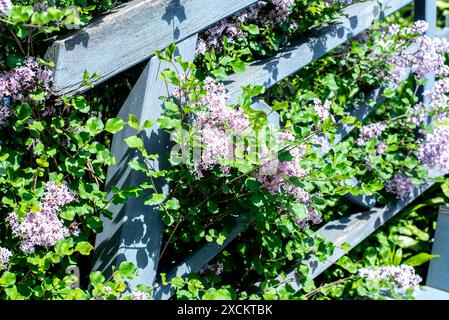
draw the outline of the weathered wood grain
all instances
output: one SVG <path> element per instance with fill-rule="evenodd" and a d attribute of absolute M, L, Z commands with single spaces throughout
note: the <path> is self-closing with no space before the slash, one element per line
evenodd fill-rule
<path fill-rule="evenodd" d="M 441 207 L 439 212 L 432 250 L 432 254 L 438 255 L 440 256 L 431 260 L 429 267 L 426 281 L 426 285 L 433 288 L 449 292 L 449 207 Z"/>
<path fill-rule="evenodd" d="M 102 216 L 103 226 L 103 231 L 96 236 L 94 264 L 93 269 L 109 274 L 113 265 L 117 267 L 122 261 L 129 261 L 134 263 L 138 268 L 140 275 L 132 280 L 131 286 L 141 283 L 153 286 L 157 270 L 163 232 L 162 218 L 157 206 L 153 207 L 144 205 L 144 196 L 131 198 L 124 204 L 112 205 L 109 209 L 113 214 L 112 220 Z M 147 166 L 152 170 L 157 171 L 162 170 L 168 166 L 167 160 L 171 145 L 168 135 L 159 128 L 156 120 L 163 114 L 163 108 L 158 97 L 167 95 L 167 87 L 160 77 L 160 72 L 164 69 L 172 66 L 153 57 L 149 62 L 120 111 L 118 116 L 127 121 L 129 113 L 134 115 L 139 119 L 141 127 L 148 119 L 155 124 L 139 134 L 150 154 L 159 154 L 159 159 L 154 160 Z M 127 163 L 139 157 L 138 152 L 128 147 L 124 139 L 138 133 L 128 125 L 123 130 L 115 135 L 112 142 L 111 152 L 117 160 L 117 164 L 108 168 L 106 183 L 106 189 L 109 198 L 113 196 L 112 188 L 117 187 L 121 189 L 136 186 L 148 179 L 143 173 L 132 170 Z M 180 43 L 178 47 L 179 54 L 186 60 L 193 60 L 197 36 L 195 35 Z M 167 194 L 168 186 L 164 179 L 154 181 L 159 193 Z"/>
<path fill-rule="evenodd" d="M 57 94 L 71 94 L 88 89 L 82 86 L 83 74 L 86 69 L 90 74 L 96 73 L 103 77 L 91 82 L 96 85 L 152 56 L 156 50 L 163 49 L 172 43 L 178 43 L 214 23 L 244 8 L 258 0 L 135 0 L 110 13 L 95 19 L 84 28 L 65 38 L 56 41 L 49 49 L 47 53 L 47 58 L 55 62 L 53 91 Z"/>

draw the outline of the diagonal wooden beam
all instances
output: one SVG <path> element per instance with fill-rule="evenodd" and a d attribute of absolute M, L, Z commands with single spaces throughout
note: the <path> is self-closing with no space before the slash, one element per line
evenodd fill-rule
<path fill-rule="evenodd" d="M 144 206 L 144 196 L 137 198 L 131 198 L 125 203 L 110 206 L 113 217 L 109 219 L 102 216 L 103 226 L 103 231 L 96 236 L 94 263 L 93 269 L 102 271 L 109 274 L 113 265 L 117 267 L 122 261 L 131 261 L 138 267 L 140 275 L 132 280 L 131 286 L 142 283 L 152 287 L 156 276 L 163 233 L 162 217 L 157 207 Z M 160 72 L 166 68 L 171 68 L 170 65 L 153 57 L 148 63 L 118 115 L 123 119 L 127 119 L 129 114 L 137 115 L 141 126 L 148 120 L 152 121 L 154 125 L 139 135 L 150 154 L 158 154 L 159 158 L 152 161 L 150 169 L 156 171 L 162 170 L 168 166 L 167 160 L 171 144 L 168 136 L 163 130 L 159 129 L 156 121 L 163 113 L 163 108 L 159 97 L 167 95 L 167 85 L 160 77 Z M 137 133 L 133 128 L 126 126 L 123 130 L 115 135 L 112 142 L 111 152 L 115 156 L 117 164 L 108 168 L 106 183 L 106 189 L 109 199 L 113 196 L 112 188 L 117 187 L 121 189 L 136 186 L 148 179 L 143 173 L 132 170 L 127 163 L 139 156 L 137 151 L 128 147 L 124 139 Z M 195 35 L 178 44 L 178 54 L 186 60 L 193 60 L 197 36 Z M 163 179 L 155 181 L 159 193 L 168 194 L 168 185 Z"/>

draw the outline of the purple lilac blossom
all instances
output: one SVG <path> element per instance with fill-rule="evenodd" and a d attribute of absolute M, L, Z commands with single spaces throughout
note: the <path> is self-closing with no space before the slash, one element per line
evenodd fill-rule
<path fill-rule="evenodd" d="M 133 289 L 131 293 L 131 299 L 134 300 L 149 300 L 149 294 L 145 292 L 139 291 L 135 289 Z"/>
<path fill-rule="evenodd" d="M 330 113 L 331 103 L 329 100 L 327 100 L 323 103 L 322 104 L 321 100 L 315 98 L 313 101 L 314 103 L 314 109 L 318 116 L 320 120 L 320 121 L 324 121 L 328 118 L 330 117 Z"/>
<path fill-rule="evenodd" d="M 358 146 L 359 145 L 363 145 L 370 140 L 379 138 L 385 130 L 386 129 L 386 125 L 385 123 L 377 122 L 379 123 L 368 124 L 370 125 L 365 125 L 360 128 L 360 135 L 357 141 Z"/>
<path fill-rule="evenodd" d="M 203 147 L 200 161 L 195 164 L 195 174 L 198 179 L 203 176 L 202 171 L 210 169 L 224 159 L 233 159 L 234 153 L 234 147 L 232 139 L 233 135 L 241 134 L 246 128 L 250 127 L 250 120 L 241 110 L 232 108 L 227 105 L 228 94 L 222 84 L 216 84 L 211 77 L 205 79 L 204 88 L 206 92 L 206 97 L 202 102 L 207 108 L 207 110 L 198 112 L 193 126 L 197 128 Z M 227 173 L 229 170 L 229 166 L 221 165 L 222 173 Z"/>
<path fill-rule="evenodd" d="M 443 175 L 449 173 L 449 149 L 448 145 L 449 137 L 449 126 L 445 125 L 437 125 L 431 133 L 427 133 L 420 143 L 420 146 L 418 152 L 418 158 L 423 164 L 429 168 L 437 168 L 442 171 Z"/>
<path fill-rule="evenodd" d="M 7 267 L 9 262 L 11 257 L 12 257 L 12 252 L 8 249 L 0 246 L 0 270 L 8 268 Z"/>
<path fill-rule="evenodd" d="M 12 4 L 10 0 L 0 0 L 0 16 L 5 15 L 11 10 L 12 6 Z"/>
<path fill-rule="evenodd" d="M 434 38 L 430 38 L 424 34 L 428 28 L 427 22 L 423 21 L 416 21 L 411 28 L 401 28 L 396 24 L 390 25 L 383 37 L 379 42 L 383 47 L 387 47 L 399 53 L 390 54 L 383 58 L 386 63 L 393 66 L 392 71 L 386 76 L 386 80 L 395 83 L 400 83 L 406 74 L 406 70 L 409 69 L 420 79 L 424 79 L 425 75 L 431 72 L 435 73 L 437 77 L 449 74 L 449 67 L 445 65 L 445 61 L 444 54 L 449 52 L 449 43 L 446 39 Z M 412 54 L 405 50 L 408 45 L 404 40 L 400 39 L 396 41 L 391 41 L 391 36 L 397 36 L 399 35 L 405 36 L 412 39 L 412 43 L 418 44 L 418 49 L 416 53 Z M 379 54 L 375 53 L 374 56 L 380 58 Z M 412 35 L 418 35 L 415 37 Z"/>
<path fill-rule="evenodd" d="M 404 265 L 399 266 L 389 266 L 381 267 L 376 269 L 370 268 L 363 268 L 359 270 L 359 276 L 366 279 L 371 280 L 375 280 L 381 282 L 387 281 L 392 284 L 395 290 L 399 294 L 404 295 L 407 289 L 413 288 L 413 294 L 416 295 L 419 291 L 419 285 L 422 279 L 419 275 L 415 274 L 415 270 L 412 266 Z"/>
<path fill-rule="evenodd" d="M 393 179 L 387 182 L 386 185 L 386 191 L 394 194 L 398 199 L 402 199 L 408 195 L 412 192 L 415 186 L 411 181 L 409 177 L 402 176 L 398 174 L 394 175 Z"/>
<path fill-rule="evenodd" d="M 60 240 L 64 239 L 70 235 L 69 229 L 65 227 L 63 223 L 58 217 L 58 210 L 63 206 L 76 200 L 75 193 L 71 191 L 64 185 L 59 186 L 50 181 L 46 183 L 46 189 L 41 204 L 39 212 L 29 212 L 24 219 L 20 219 L 16 213 L 9 214 L 8 221 L 11 227 L 13 235 L 21 238 L 21 249 L 26 253 L 30 253 L 34 252 L 37 246 L 49 247 L 54 245 Z"/>
<path fill-rule="evenodd" d="M 208 264 L 203 267 L 199 272 L 201 274 L 205 274 L 206 272 L 210 272 L 216 275 L 220 275 L 223 271 L 224 266 L 223 265 L 221 262 L 217 262 L 213 264 Z"/>
<path fill-rule="evenodd" d="M 387 144 L 383 141 L 379 141 L 377 145 L 376 146 L 376 152 L 379 156 L 380 155 L 384 154 L 387 150 Z"/>
<path fill-rule="evenodd" d="M 245 24 L 256 24 L 264 28 L 269 27 L 271 28 L 277 26 L 287 20 L 292 6 L 294 5 L 294 0 L 270 0 L 268 1 L 260 1 L 237 13 L 229 18 L 221 20 L 212 26 L 204 32 L 204 39 L 199 39 L 197 45 L 197 53 L 202 54 L 213 48 L 218 51 L 223 50 L 223 37 L 227 37 L 228 43 L 233 44 L 238 40 L 244 38 L 246 34 L 240 25 Z M 292 30 L 297 30 L 297 24 L 294 23 L 290 26 Z"/>
<path fill-rule="evenodd" d="M 0 101 L 2 101 L 6 98 L 10 98 L 14 101 L 21 101 L 27 98 L 27 95 L 39 87 L 43 89 L 46 97 L 50 92 L 50 88 L 52 73 L 52 71 L 41 66 L 35 57 L 28 57 L 22 66 L 6 71 L 0 74 Z"/>
<path fill-rule="evenodd" d="M 447 77 L 436 81 L 431 89 L 424 92 L 425 97 L 429 98 L 431 107 L 435 110 L 439 110 L 448 108 L 449 104 L 449 96 L 448 98 L 449 90 L 449 78 Z"/>
<path fill-rule="evenodd" d="M 311 170 L 307 169 L 303 169 L 300 164 L 300 162 L 304 155 L 307 147 L 303 145 L 293 147 L 289 150 L 293 160 L 289 161 L 271 161 L 262 166 L 261 170 L 255 175 L 261 184 L 261 187 L 266 188 L 271 194 L 282 193 L 287 193 L 293 195 L 297 202 L 304 204 L 308 207 L 308 217 L 304 220 L 294 219 L 298 224 L 305 228 L 308 227 L 309 223 L 316 224 L 321 223 L 321 216 L 311 207 L 312 203 L 311 195 L 306 190 L 291 183 L 287 180 L 294 177 L 299 178 L 307 176 Z M 287 132 L 283 132 L 279 134 L 278 138 L 282 144 L 282 142 L 286 143 L 295 141 L 295 136 Z"/>

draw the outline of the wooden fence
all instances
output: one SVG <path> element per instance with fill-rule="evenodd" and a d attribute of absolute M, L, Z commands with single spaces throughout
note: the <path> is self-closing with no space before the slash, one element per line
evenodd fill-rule
<path fill-rule="evenodd" d="M 103 76 L 92 82 L 97 85 L 140 62 L 147 61 L 145 68 L 118 115 L 126 120 L 130 113 L 138 117 L 142 125 L 147 120 L 155 121 L 164 112 L 159 97 L 167 94 L 167 89 L 159 76 L 161 71 L 169 66 L 157 59 L 154 52 L 176 42 L 179 54 L 186 60 L 193 60 L 198 32 L 218 21 L 256 2 L 251 0 L 136 0 L 115 9 L 110 13 L 96 19 L 85 28 L 55 42 L 48 51 L 47 57 L 55 62 L 54 89 L 57 93 L 71 95 L 88 90 L 82 83 L 84 70 Z M 378 19 L 382 19 L 409 4 L 413 0 L 371 0 L 348 6 L 336 22 L 316 29 L 307 37 L 292 41 L 273 57 L 250 64 L 245 72 L 233 74 L 224 82 L 231 98 L 234 103 L 242 91 L 241 87 L 249 84 L 260 85 L 268 88 L 339 46 L 370 27 Z M 132 281 L 131 285 L 142 283 L 155 287 L 155 299 L 168 299 L 174 294 L 173 289 L 158 282 L 158 264 L 163 234 L 163 224 L 158 210 L 144 205 L 142 198 L 132 198 L 126 204 L 113 205 L 110 209 L 113 214 L 112 220 L 103 217 L 104 230 L 96 238 L 94 269 L 109 272 L 111 267 L 125 260 L 135 262 L 141 274 Z M 316 232 L 336 245 L 335 253 L 325 263 L 315 260 L 295 262 L 287 276 L 278 278 L 299 290 L 300 284 L 296 276 L 295 267 L 301 263 L 308 263 L 310 267 L 310 277 L 315 278 L 346 253 L 338 246 L 348 242 L 353 248 L 414 200 L 433 184 L 429 182 L 415 187 L 413 192 L 402 200 L 380 207 L 375 207 L 375 202 L 371 198 L 350 196 L 351 200 L 363 207 L 364 211 L 328 223 Z M 138 155 L 123 142 L 125 138 L 136 133 L 130 127 L 114 136 L 111 149 L 118 163 L 108 168 L 106 186 L 110 196 L 112 187 L 126 188 L 143 181 L 145 176 L 130 169 L 127 164 Z M 244 230 L 248 222 L 243 212 L 222 245 L 208 243 L 194 251 L 181 263 L 168 272 L 167 279 L 197 272 L 217 255 Z M 141 136 L 147 148 L 161 156 L 151 164 L 155 170 L 160 170 L 169 165 L 163 160 L 170 146 L 167 135 L 155 126 L 144 131 Z M 424 19 L 431 25 L 427 35 L 434 37 L 436 30 L 436 0 L 415 0 L 415 19 Z M 368 95 L 377 102 L 375 106 L 361 105 L 350 113 L 362 121 L 383 101 L 381 88 Z M 342 124 L 334 143 L 341 141 L 353 130 L 352 126 Z M 157 181 L 158 192 L 168 193 L 168 185 L 163 181 Z M 253 108 L 267 110 L 268 106 L 261 99 L 253 103 Z M 280 120 L 277 114 L 273 114 L 269 120 L 277 126 Z"/>

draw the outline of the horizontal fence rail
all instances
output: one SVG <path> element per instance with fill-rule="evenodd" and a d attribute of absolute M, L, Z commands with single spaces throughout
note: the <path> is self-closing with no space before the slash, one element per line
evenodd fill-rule
<path fill-rule="evenodd" d="M 245 72 L 233 74 L 224 82 L 231 96 L 231 102 L 235 102 L 238 97 L 242 92 L 242 86 L 252 85 L 262 85 L 267 88 L 298 71 L 313 61 L 318 59 L 355 36 L 371 27 L 374 21 L 380 18 L 384 18 L 408 4 L 412 2 L 411 0 L 385 0 L 381 1 L 370 1 L 354 4 L 345 8 L 341 17 L 337 19 L 335 23 L 328 26 L 320 27 L 312 31 L 312 35 L 308 37 L 296 40 L 285 46 L 281 51 L 271 58 L 261 61 L 254 62 L 247 67 Z"/>
<path fill-rule="evenodd" d="M 71 95 L 89 89 L 82 86 L 84 70 L 88 71 L 90 75 L 96 73 L 102 77 L 98 79 L 93 79 L 92 83 L 96 85 L 154 55 L 155 51 L 165 48 L 172 43 L 177 43 L 191 36 L 212 24 L 258 1 L 256 0 L 135 0 L 111 12 L 94 20 L 86 27 L 70 36 L 55 42 L 49 49 L 47 53 L 47 59 L 54 61 L 56 65 L 54 72 L 53 89 L 55 93 Z"/>

